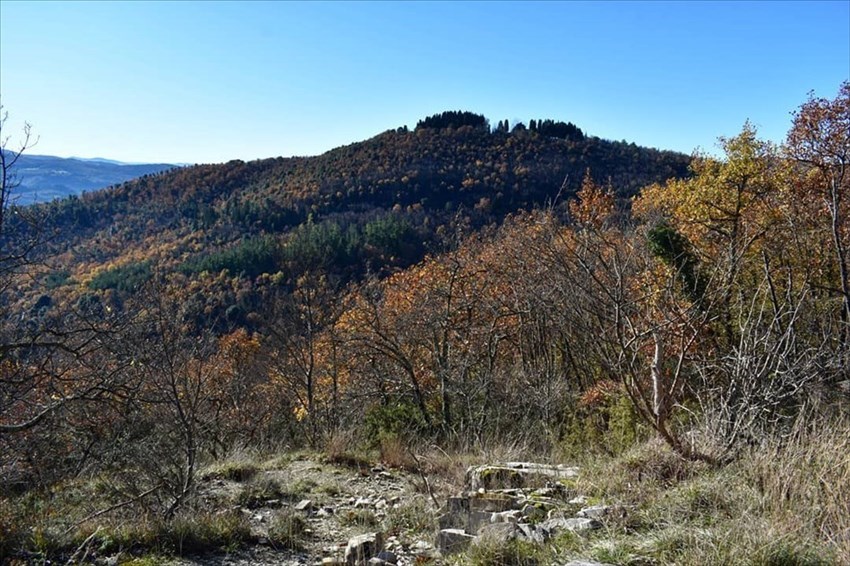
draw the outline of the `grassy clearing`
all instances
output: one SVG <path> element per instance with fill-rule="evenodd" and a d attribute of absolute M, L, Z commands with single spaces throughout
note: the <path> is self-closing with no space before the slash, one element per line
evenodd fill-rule
<path fill-rule="evenodd" d="M 736 564 L 759 566 L 850 564 L 850 427 L 847 417 L 838 420 L 802 419 L 796 427 L 750 448 L 732 463 L 717 467 L 683 460 L 659 441 L 643 441 L 614 456 L 590 451 L 583 457 L 562 461 L 580 466 L 582 474 L 570 483 L 571 490 L 588 497 L 589 502 L 621 505 L 626 512 L 607 519 L 602 529 L 581 535 L 565 533 L 541 546 L 516 541 L 483 543 L 450 561 L 457 564 L 547 565 L 583 558 L 614 564 Z M 239 456 L 203 468 L 202 477 L 238 482 L 224 499 L 202 508 L 191 502 L 168 522 L 155 513 L 155 501 L 144 501 L 87 521 L 86 517 L 123 499 L 108 478 L 67 481 L 46 491 L 0 497 L 0 564 L 16 559 L 29 563 L 120 555 L 131 558 L 229 551 L 252 542 L 245 514 L 231 509 L 234 504 L 253 508 L 274 499 L 291 502 L 307 497 L 321 500 L 346 492 L 340 479 L 318 482 L 273 468 L 270 462 L 291 463 L 298 458 L 311 462 L 322 455 L 305 456 Z M 468 465 L 509 460 L 555 460 L 559 458 L 530 453 L 517 444 L 452 454 L 434 447 L 416 454 L 419 465 L 437 492 L 438 500 L 462 487 Z M 430 539 L 435 533 L 437 512 L 429 493 L 423 492 L 402 501 L 380 522 L 373 512 L 360 510 L 340 519 L 346 526 L 371 530 L 378 528 L 407 542 Z M 269 541 L 278 548 L 300 549 L 308 542 L 303 515 L 281 509 L 269 520 Z M 353 474 L 369 463 L 359 454 Z M 407 454 L 409 450 L 394 446 L 395 455 Z"/>

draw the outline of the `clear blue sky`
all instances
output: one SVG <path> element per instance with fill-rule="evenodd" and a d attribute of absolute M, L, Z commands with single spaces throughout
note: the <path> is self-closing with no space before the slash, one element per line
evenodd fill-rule
<path fill-rule="evenodd" d="M 492 121 L 549 118 L 573 122 L 592 135 L 689 153 L 698 147 L 713 151 L 718 135 L 735 135 L 749 118 L 765 138 L 781 142 L 790 124 L 790 113 L 814 90 L 817 95 L 834 98 L 842 81 L 850 78 L 850 0 L 793 2 L 528 2 L 412 3 L 168 2 L 86 3 L 0 0 L 0 100 L 10 115 L 10 131 L 29 120 L 41 139 L 32 153 L 120 159 L 128 161 L 211 162 L 285 155 L 314 155 L 445 110 L 468 109 L 485 115 Z"/>

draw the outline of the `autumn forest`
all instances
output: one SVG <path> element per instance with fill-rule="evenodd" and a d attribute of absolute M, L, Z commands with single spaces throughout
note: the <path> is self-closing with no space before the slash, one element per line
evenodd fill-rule
<path fill-rule="evenodd" d="M 425 474 L 428 450 L 471 455 L 508 442 L 535 456 L 565 462 L 587 453 L 613 461 L 651 445 L 685 468 L 720 475 L 768 449 L 778 463 L 794 438 L 821 438 L 821 456 L 831 461 L 786 477 L 760 459 L 763 489 L 765 531 L 809 542 L 826 564 L 850 557 L 850 525 L 847 521 L 850 436 L 850 85 L 844 82 L 835 97 L 802 100 L 782 146 L 763 141 L 753 124 L 719 138 L 717 153 L 686 155 L 597 138 L 571 123 L 543 119 L 512 125 L 469 112 L 445 112 L 321 155 L 181 167 L 87 194 L 27 207 L 14 206 L 15 157 L 27 148 L 29 132 L 4 132 L 0 225 L 0 560 L 66 559 L 106 521 L 156 521 L 168 525 L 199 507 L 198 488 L 205 468 L 240 451 L 341 451 L 390 461 L 401 452 L 412 469 Z M 50 509 L 65 487 L 96 480 L 102 491 L 96 505 L 81 504 L 76 515 Z M 797 484 L 814 512 L 796 532 L 786 525 L 781 488 Z M 684 478 L 664 478 L 665 489 Z"/>

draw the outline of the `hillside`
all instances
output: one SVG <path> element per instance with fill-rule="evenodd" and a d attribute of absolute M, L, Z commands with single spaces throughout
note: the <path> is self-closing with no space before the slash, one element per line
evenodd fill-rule
<path fill-rule="evenodd" d="M 59 199 L 119 184 L 144 175 L 156 173 L 174 168 L 172 164 L 132 164 L 102 159 L 63 158 L 44 155 L 32 155 L 24 153 L 17 164 L 16 173 L 19 184 L 12 193 L 11 199 L 15 204 L 22 206 Z"/>
<path fill-rule="evenodd" d="M 234 305 L 247 316 L 261 304 L 252 298 L 260 275 L 279 273 L 290 284 L 308 270 L 322 269 L 342 283 L 370 272 L 385 272 L 412 264 L 428 253 L 443 250 L 459 232 L 499 223 L 510 213 L 550 206 L 562 211 L 587 172 L 602 183 L 610 183 L 622 198 L 633 196 L 644 185 L 687 175 L 688 156 L 585 136 L 577 127 L 546 129 L 542 120 L 539 127 L 491 130 L 480 125 L 422 124 L 411 132 L 403 127 L 316 157 L 271 159 L 189 167 L 148 175 L 109 189 L 42 205 L 36 209 L 51 233 L 46 262 L 58 268 L 52 276 L 50 294 L 60 301 L 75 301 L 88 292 L 116 291 L 123 295 L 154 274 L 178 273 L 194 281 L 203 272 L 217 273 L 227 268 L 231 277 L 244 276 L 238 286 L 249 289 L 240 305 L 225 297 L 207 314 L 217 318 Z M 27 309 L 26 300 L 35 300 L 24 283 L 17 296 L 25 301 L 18 308 Z M 215 298 L 221 293 L 207 288 L 207 294 Z M 11 233 L 27 234 L 26 225 Z"/>

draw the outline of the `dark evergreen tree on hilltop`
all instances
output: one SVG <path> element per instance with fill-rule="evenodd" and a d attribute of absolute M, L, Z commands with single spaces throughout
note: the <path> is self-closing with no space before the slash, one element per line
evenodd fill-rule
<path fill-rule="evenodd" d="M 565 123 L 561 121 L 554 121 L 550 119 L 543 120 L 531 121 L 530 126 L 530 130 L 538 133 L 544 136 L 575 141 L 580 141 L 584 139 L 584 134 L 581 129 L 572 123 Z"/>
<path fill-rule="evenodd" d="M 446 111 L 441 113 L 430 116 L 418 122 L 416 128 L 417 130 L 427 128 L 435 129 L 456 128 L 467 126 L 489 130 L 489 122 L 485 116 L 466 111 Z"/>

